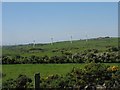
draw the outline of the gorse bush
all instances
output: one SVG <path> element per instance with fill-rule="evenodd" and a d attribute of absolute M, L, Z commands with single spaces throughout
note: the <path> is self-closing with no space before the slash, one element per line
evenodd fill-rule
<path fill-rule="evenodd" d="M 52 88 L 85 88 L 88 84 L 88 86 L 92 86 L 97 87 L 97 85 L 105 86 L 106 88 L 110 88 L 109 89 L 114 87 L 119 88 L 120 86 L 120 69 L 116 66 L 111 66 L 113 67 L 108 66 L 98 63 L 91 62 L 91 63 L 86 64 L 85 68 L 84 69 L 74 68 L 70 71 L 72 72 L 67 73 L 65 76 L 61 76 L 56 74 L 57 75 L 51 75 L 47 77 L 43 78 L 41 78 L 41 84 L 40 84 L 42 88 L 47 88 L 45 87 Z"/>

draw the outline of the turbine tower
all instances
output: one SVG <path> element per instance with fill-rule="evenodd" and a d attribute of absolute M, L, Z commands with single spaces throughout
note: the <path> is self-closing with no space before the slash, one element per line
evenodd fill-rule
<path fill-rule="evenodd" d="M 88 41 L 88 37 L 86 33 L 86 43 Z"/>
<path fill-rule="evenodd" d="M 72 45 L 72 34 L 70 37 L 70 42 Z"/>
<path fill-rule="evenodd" d="M 51 37 L 51 45 L 53 45 L 53 37 Z"/>
<path fill-rule="evenodd" d="M 35 46 L 35 40 L 33 40 L 33 49 Z"/>

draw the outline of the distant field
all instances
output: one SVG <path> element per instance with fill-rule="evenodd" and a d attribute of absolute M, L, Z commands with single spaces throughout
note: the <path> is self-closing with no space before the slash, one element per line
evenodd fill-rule
<path fill-rule="evenodd" d="M 37 44 L 36 43 L 35 48 L 41 49 L 39 50 L 30 50 L 34 47 L 33 46 L 32 44 L 28 45 L 24 45 L 10 46 L 4 46 L 2 52 L 3 55 L 14 55 L 29 56 L 33 55 L 37 56 L 41 56 L 48 55 L 48 56 L 61 55 L 60 49 L 61 50 L 65 49 L 65 50 L 69 51 L 74 54 L 74 53 L 79 52 L 81 52 L 88 49 L 97 49 L 102 52 L 102 51 L 106 51 L 107 50 L 109 46 L 118 46 L 118 39 L 116 38 L 105 38 L 103 39 L 91 39 L 86 42 L 86 40 L 74 40 L 72 44 L 68 41 L 58 42 L 54 43 L 54 45 L 48 44 Z M 53 52 L 55 50 L 58 52 Z"/>
<path fill-rule="evenodd" d="M 15 65 L 3 65 L 2 67 L 4 75 L 5 73 L 6 75 L 7 76 L 3 77 L 3 82 L 8 79 L 13 78 L 19 77 L 17 76 L 20 74 L 25 74 L 34 80 L 34 75 L 36 72 L 40 72 L 41 76 L 41 77 L 45 77 L 49 75 L 54 74 L 64 75 L 70 71 L 71 71 L 73 67 L 77 67 L 82 69 L 83 67 L 84 69 L 85 64 L 19 64 Z M 106 63 L 106 65 L 113 65 L 117 66 L 120 65 L 119 63 Z"/>

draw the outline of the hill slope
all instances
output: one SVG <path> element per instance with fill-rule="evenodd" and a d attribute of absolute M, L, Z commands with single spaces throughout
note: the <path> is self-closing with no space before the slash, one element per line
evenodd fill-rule
<path fill-rule="evenodd" d="M 85 50 L 92 49 L 97 49 L 101 52 L 103 52 L 107 50 L 109 49 L 107 48 L 113 47 L 117 47 L 118 45 L 118 38 L 97 38 L 95 39 L 89 39 L 86 43 L 86 40 L 74 40 L 72 44 L 68 41 L 59 42 L 55 42 L 53 45 L 49 44 L 36 44 L 34 48 L 33 49 L 33 45 L 32 44 L 24 45 L 8 46 L 3 46 L 2 50 L 2 54 L 4 55 L 11 56 L 15 55 L 28 56 L 34 55 L 37 56 L 42 56 L 46 55 L 48 56 L 61 55 L 63 51 L 64 52 L 70 52 L 74 54 L 74 53 L 81 52 Z"/>

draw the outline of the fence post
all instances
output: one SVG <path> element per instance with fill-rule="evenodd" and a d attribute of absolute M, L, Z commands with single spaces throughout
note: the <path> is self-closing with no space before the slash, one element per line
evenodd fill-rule
<path fill-rule="evenodd" d="M 39 90 L 40 88 L 40 73 L 36 73 L 35 76 L 35 90 Z"/>

